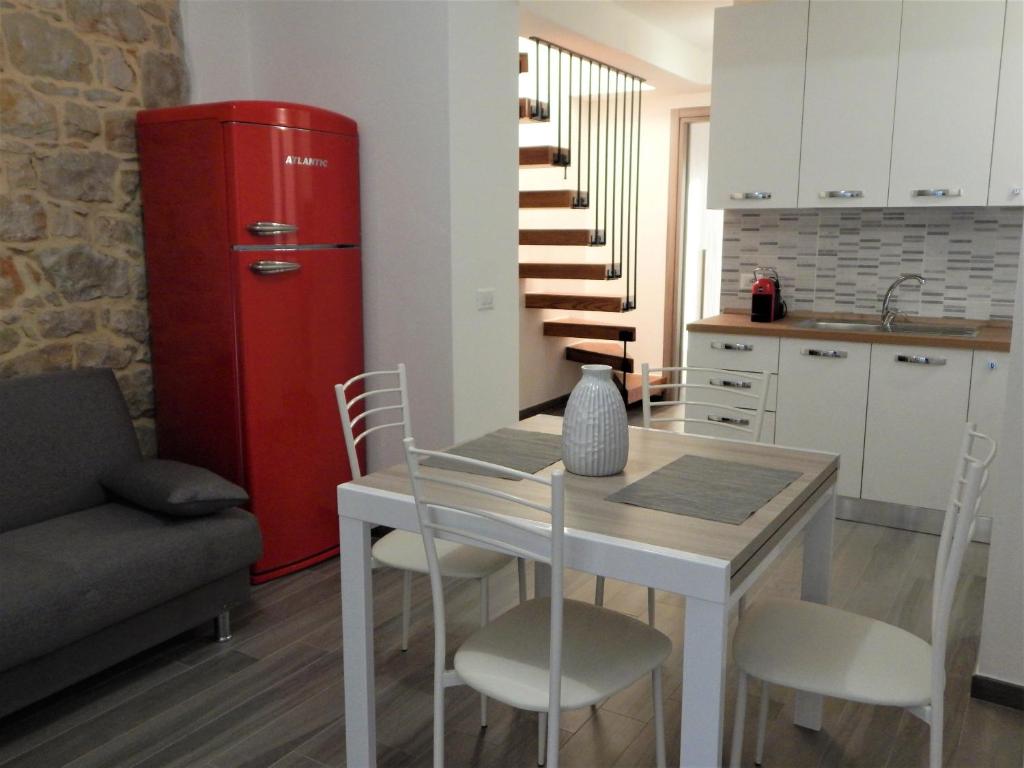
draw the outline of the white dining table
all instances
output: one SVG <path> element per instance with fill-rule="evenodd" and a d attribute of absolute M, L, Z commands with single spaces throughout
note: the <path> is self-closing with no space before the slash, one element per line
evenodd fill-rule
<path fill-rule="evenodd" d="M 721 765 L 729 618 L 732 609 L 790 544 L 803 534 L 802 600 L 828 603 L 838 457 L 827 453 L 631 427 L 629 460 L 623 473 L 595 479 L 565 473 L 565 567 L 684 596 L 680 765 L 691 768 Z M 351 768 L 376 765 L 376 745 L 373 595 L 370 529 L 377 524 L 417 532 L 418 522 L 406 468 L 402 463 L 338 486 L 347 765 Z M 607 501 L 605 497 L 685 454 L 795 472 L 800 476 L 742 523 L 735 525 Z M 821 725 L 821 697 L 801 692 L 795 702 L 794 723 L 817 731 Z M 537 415 L 518 424 L 519 429 L 560 434 L 561 418 Z M 522 493 L 512 480 L 474 476 L 474 481 Z M 549 573 L 537 568 L 534 589 L 539 596 L 550 588 Z"/>

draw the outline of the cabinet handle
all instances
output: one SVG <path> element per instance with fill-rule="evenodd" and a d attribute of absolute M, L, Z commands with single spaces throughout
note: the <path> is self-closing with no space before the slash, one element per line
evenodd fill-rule
<path fill-rule="evenodd" d="M 709 385 L 728 388 L 745 389 L 752 389 L 752 382 L 747 381 L 743 381 L 723 379 L 709 379 Z"/>
<path fill-rule="evenodd" d="M 707 420 L 712 422 L 732 425 L 737 426 L 750 426 L 750 420 L 745 418 L 740 418 L 727 416 L 711 415 L 707 415 Z"/>
<path fill-rule="evenodd" d="M 748 192 L 734 192 L 729 195 L 730 199 L 737 200 L 767 200 L 772 198 L 772 192 L 754 191 Z"/>
<path fill-rule="evenodd" d="M 804 349 L 801 354 L 808 356 L 815 357 L 838 359 L 846 359 L 848 355 L 847 351 L 835 350 Z"/>
<path fill-rule="evenodd" d="M 249 225 L 247 228 L 252 235 L 263 236 L 272 236 L 272 235 L 293 233 L 297 231 L 298 227 L 294 225 L 276 222 L 262 221 L 258 221 Z"/>
<path fill-rule="evenodd" d="M 297 271 L 301 269 L 301 264 L 296 262 L 267 260 L 262 260 L 251 263 L 249 267 L 252 272 L 258 275 L 270 275 Z"/>
<path fill-rule="evenodd" d="M 840 190 L 833 190 L 822 192 L 819 196 L 824 199 L 837 198 L 845 199 L 860 198 L 864 196 L 863 190 L 848 190 L 842 189 Z"/>
<path fill-rule="evenodd" d="M 945 358 L 917 355 L 897 354 L 894 359 L 898 362 L 915 364 L 940 366 L 945 365 L 947 361 Z"/>
<path fill-rule="evenodd" d="M 922 189 L 916 189 L 911 191 L 912 197 L 930 197 L 934 198 L 959 197 L 963 195 L 963 188 L 958 188 L 954 189 L 950 188 L 926 188 Z"/>
<path fill-rule="evenodd" d="M 752 344 L 742 343 L 716 342 L 712 342 L 710 345 L 712 349 L 734 351 L 753 351 L 754 347 Z"/>

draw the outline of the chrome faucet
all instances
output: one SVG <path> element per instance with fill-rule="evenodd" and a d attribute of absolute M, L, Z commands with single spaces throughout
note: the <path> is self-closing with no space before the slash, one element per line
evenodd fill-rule
<path fill-rule="evenodd" d="M 887 288 L 882 304 L 881 318 L 883 327 L 887 330 L 891 330 L 891 325 L 898 315 L 897 311 L 890 309 L 890 304 L 897 289 L 901 284 L 908 280 L 916 280 L 920 286 L 926 284 L 926 280 L 922 275 L 911 273 L 903 273 Z"/>

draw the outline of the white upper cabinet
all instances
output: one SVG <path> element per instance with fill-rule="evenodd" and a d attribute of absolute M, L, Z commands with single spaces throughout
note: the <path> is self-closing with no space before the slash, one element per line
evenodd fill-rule
<path fill-rule="evenodd" d="M 1010 0 L 1007 4 L 1001 65 L 1000 69 L 990 184 L 988 196 L 988 205 L 1024 205 L 1024 156 L 1021 151 L 1024 146 L 1024 132 L 1021 127 L 1024 120 L 1024 104 L 1022 100 L 1024 65 L 1022 54 L 1022 38 L 1024 34 L 1024 0 Z"/>
<path fill-rule="evenodd" d="M 708 208 L 796 208 L 800 158 L 800 142 L 807 33 L 808 3 L 795 1 L 746 4 L 716 9 L 713 51 Z"/>
<path fill-rule="evenodd" d="M 893 207 L 930 205 L 981 206 L 987 204 L 998 77 L 1002 45 L 1005 3 L 988 0 L 958 0 L 946 2 L 906 1 L 902 8 L 898 76 L 888 205 Z"/>
<path fill-rule="evenodd" d="M 862 0 L 810 0 L 799 190 L 799 207 L 885 207 L 887 200 L 898 58 L 901 3 L 897 0 L 866 2 Z"/>

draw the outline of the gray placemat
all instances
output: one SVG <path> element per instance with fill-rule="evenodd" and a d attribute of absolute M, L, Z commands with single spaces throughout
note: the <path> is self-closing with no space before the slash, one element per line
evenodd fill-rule
<path fill-rule="evenodd" d="M 740 524 L 800 476 L 799 472 L 772 469 L 747 464 L 686 455 L 609 496 L 605 500 L 736 525 Z"/>
<path fill-rule="evenodd" d="M 532 474 L 560 460 L 561 456 L 561 435 L 507 428 L 502 428 L 449 449 L 444 453 L 485 461 Z M 455 465 L 437 456 L 423 461 L 424 466 L 467 472 L 480 475 L 518 479 L 503 473 Z"/>

